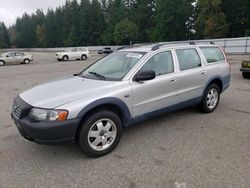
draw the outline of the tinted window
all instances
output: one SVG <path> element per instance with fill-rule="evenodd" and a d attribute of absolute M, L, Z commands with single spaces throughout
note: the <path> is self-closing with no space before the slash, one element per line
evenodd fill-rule
<path fill-rule="evenodd" d="M 9 53 L 6 55 L 9 57 L 14 57 L 15 55 L 15 53 L 13 52 Z"/>
<path fill-rule="evenodd" d="M 180 70 L 185 70 L 200 67 L 201 65 L 201 60 L 196 50 L 197 49 L 178 49 L 180 50 L 176 50 L 176 53 L 178 58 Z"/>
<path fill-rule="evenodd" d="M 86 48 L 76 48 L 76 50 L 77 52 L 86 51 Z"/>
<path fill-rule="evenodd" d="M 76 48 L 71 48 L 70 51 L 72 52 L 76 52 Z"/>
<path fill-rule="evenodd" d="M 16 55 L 17 56 L 21 56 L 25 55 L 21 52 L 16 52 L 15 56 Z"/>
<path fill-rule="evenodd" d="M 143 66 L 141 70 L 142 71 L 155 71 L 156 76 L 165 74 L 174 72 L 174 69 L 172 55 L 170 51 L 166 51 L 168 52 L 162 52 L 155 55 L 148 60 Z"/>
<path fill-rule="evenodd" d="M 221 51 L 218 47 L 202 47 L 199 49 L 201 49 L 203 53 L 206 58 L 208 63 L 218 62 L 219 61 L 223 61 L 225 60 L 224 57 L 223 53 Z"/>

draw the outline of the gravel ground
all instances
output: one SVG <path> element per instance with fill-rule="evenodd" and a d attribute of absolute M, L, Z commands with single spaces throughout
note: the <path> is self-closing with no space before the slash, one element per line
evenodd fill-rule
<path fill-rule="evenodd" d="M 124 130 L 122 139 L 116 149 L 108 155 L 97 159 L 91 159 L 82 154 L 76 146 L 71 143 L 54 146 L 42 145 L 27 141 L 21 137 L 10 116 L 12 100 L 17 94 L 35 85 L 66 75 L 76 73 L 101 56 L 93 55 L 86 61 L 56 62 L 55 58 L 53 53 L 33 52 L 35 62 L 29 65 L 15 65 L 0 67 L 0 187 L 86 187 L 115 187 L 134 188 L 138 187 L 187 188 L 230 188 L 250 188 L 250 80 L 243 79 L 239 70 L 241 56 L 230 56 L 232 72 L 231 86 L 226 92 L 222 94 L 220 104 L 215 112 L 210 114 L 201 114 L 193 107 L 163 115 Z M 244 55 L 243 59 L 248 57 Z"/>

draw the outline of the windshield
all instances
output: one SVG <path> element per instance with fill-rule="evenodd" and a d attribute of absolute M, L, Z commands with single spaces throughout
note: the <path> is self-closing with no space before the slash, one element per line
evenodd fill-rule
<path fill-rule="evenodd" d="M 5 57 L 8 53 L 2 53 L 4 54 L 0 54 L 1 57 Z"/>
<path fill-rule="evenodd" d="M 87 78 L 105 80 L 112 81 L 110 80 L 116 81 L 120 81 L 131 69 L 140 59 L 145 53 L 137 52 L 118 52 L 111 54 L 98 61 L 94 64 L 89 67 L 80 74 L 80 76 L 87 77 Z"/>

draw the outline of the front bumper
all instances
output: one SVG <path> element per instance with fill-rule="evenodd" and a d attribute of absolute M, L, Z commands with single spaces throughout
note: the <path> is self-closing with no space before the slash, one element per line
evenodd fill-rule
<path fill-rule="evenodd" d="M 244 67 L 240 68 L 240 71 L 243 72 L 250 72 L 250 68 L 242 68 Z"/>
<path fill-rule="evenodd" d="M 24 138 L 28 140 L 33 141 L 40 143 L 57 143 L 71 140 L 75 139 L 76 132 L 79 124 L 80 122 L 80 118 L 72 119 L 64 121 L 47 121 L 36 122 L 31 119 L 27 116 L 28 112 L 32 107 L 26 103 L 26 105 L 25 103 L 19 96 L 14 99 L 14 106 L 17 106 L 22 109 L 19 118 L 14 111 L 13 109 L 11 115 L 11 116 L 15 123 L 20 133 Z"/>

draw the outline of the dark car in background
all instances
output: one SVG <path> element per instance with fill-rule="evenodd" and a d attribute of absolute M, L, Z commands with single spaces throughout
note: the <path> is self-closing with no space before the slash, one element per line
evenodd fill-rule
<path fill-rule="evenodd" d="M 113 52 L 112 48 L 110 47 L 106 47 L 102 48 L 102 49 L 98 51 L 98 54 L 109 54 Z"/>
<path fill-rule="evenodd" d="M 242 73 L 243 78 L 250 78 L 250 61 L 242 61 L 241 67 L 240 70 Z"/>

